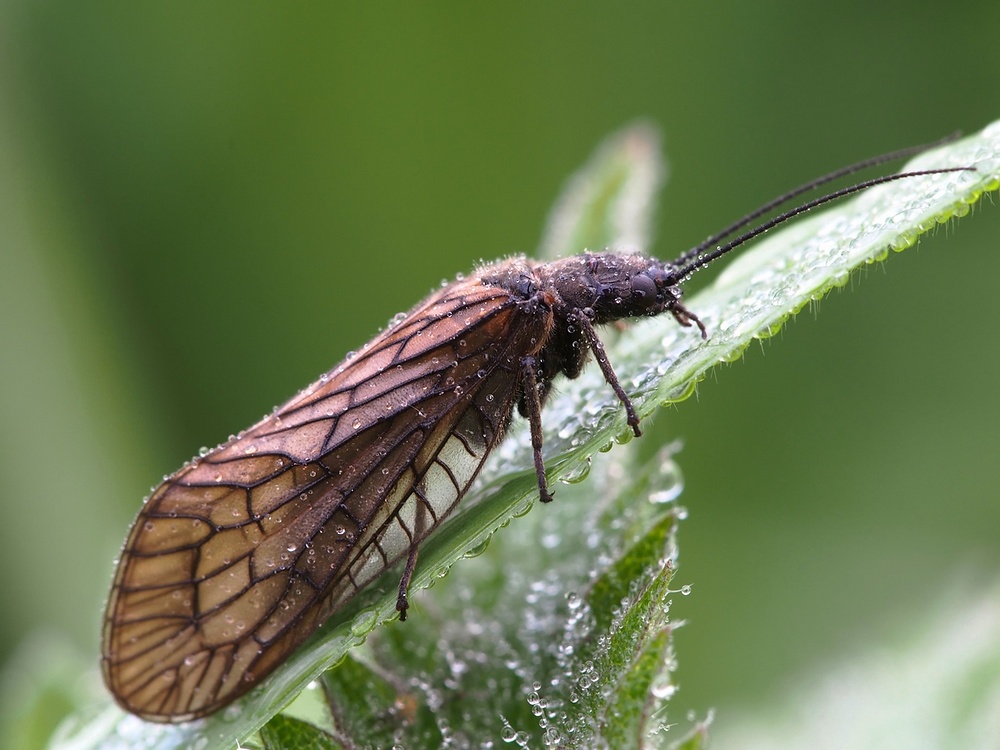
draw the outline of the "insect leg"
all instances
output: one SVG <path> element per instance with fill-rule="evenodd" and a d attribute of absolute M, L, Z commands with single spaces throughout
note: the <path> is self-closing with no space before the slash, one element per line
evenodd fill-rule
<path fill-rule="evenodd" d="M 399 613 L 399 621 L 406 621 L 408 606 L 408 600 L 407 593 L 411 577 L 416 565 L 418 549 L 418 545 L 414 542 L 410 546 L 405 567 L 399 583 L 396 609 Z"/>
<path fill-rule="evenodd" d="M 603 344 L 598 336 L 589 316 L 582 310 L 578 310 L 571 314 L 573 318 L 577 322 L 585 336 L 589 345 L 592 350 L 606 380 L 621 402 L 626 412 L 628 422 L 637 438 L 642 434 L 639 425 L 639 418 L 629 397 L 622 387 L 606 354 Z"/>
<path fill-rule="evenodd" d="M 553 498 L 548 489 L 542 453 L 543 442 L 541 416 L 541 404 L 538 390 L 537 367 L 537 360 L 533 357 L 524 357 L 521 361 L 525 397 L 524 401 L 529 421 L 534 461 L 541 502 L 550 502 Z"/>
<path fill-rule="evenodd" d="M 429 518 L 426 503 L 418 496 L 414 495 L 412 500 L 417 503 L 414 521 L 415 528 L 413 530 L 405 567 L 399 582 L 396 609 L 400 615 L 399 620 L 405 622 L 408 608 L 408 590 L 411 578 L 415 568 L 418 555 L 419 541 L 423 539 L 427 531 Z"/>
<path fill-rule="evenodd" d="M 703 340 L 708 338 L 706 327 L 698 317 L 678 302 L 674 302 L 669 308 L 672 315 L 679 324 L 685 327 L 690 327 L 693 322 L 699 329 Z"/>

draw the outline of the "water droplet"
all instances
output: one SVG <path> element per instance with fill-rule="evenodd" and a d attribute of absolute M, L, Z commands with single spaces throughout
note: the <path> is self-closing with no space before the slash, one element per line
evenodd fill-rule
<path fill-rule="evenodd" d="M 378 617 L 377 610 L 373 609 L 369 609 L 363 611 L 357 615 L 351 625 L 351 631 L 354 636 L 359 637 L 367 636 L 376 626 Z"/>
<path fill-rule="evenodd" d="M 464 553 L 464 557 L 469 558 L 477 557 L 483 554 L 489 546 L 490 538 L 487 539 L 468 550 Z"/>
<path fill-rule="evenodd" d="M 592 457 L 588 456 L 585 460 L 577 464 L 564 474 L 558 480 L 565 484 L 575 484 L 583 481 L 588 477 L 591 470 L 592 461 Z"/>
<path fill-rule="evenodd" d="M 669 673 L 663 671 L 654 681 L 649 690 L 653 696 L 662 700 L 666 700 L 672 697 L 678 687 L 672 683 Z"/>
<path fill-rule="evenodd" d="M 614 438 L 614 442 L 620 445 L 628 444 L 635 436 L 633 429 L 629 426 L 627 429 L 617 434 Z"/>
<path fill-rule="evenodd" d="M 656 489 L 648 497 L 649 502 L 656 504 L 664 504 L 672 502 L 677 499 L 684 490 L 683 478 L 679 467 L 672 457 L 680 447 L 676 444 L 671 444 L 660 450 L 657 457 L 657 463 L 655 473 L 651 478 L 651 483 Z"/>
<path fill-rule="evenodd" d="M 522 503 L 513 510 L 512 515 L 514 517 L 522 517 L 528 513 L 533 506 L 533 498 L 530 497 L 525 499 Z"/>

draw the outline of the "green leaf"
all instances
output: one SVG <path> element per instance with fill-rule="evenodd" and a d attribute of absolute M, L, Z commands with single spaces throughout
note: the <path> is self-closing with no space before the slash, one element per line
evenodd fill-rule
<path fill-rule="evenodd" d="M 819 742 L 825 747 L 849 747 L 855 750 L 890 748 L 996 748 L 1000 734 L 1000 587 L 995 585 L 973 592 L 934 592 L 928 599 L 933 609 L 929 617 L 914 626 L 916 631 L 895 648 L 885 647 L 824 668 L 822 675 L 804 676 L 794 688 L 794 696 L 782 702 L 780 714 L 729 718 L 725 730 L 713 738 L 713 748 L 746 750 L 812 747 Z"/>
<path fill-rule="evenodd" d="M 334 722 L 342 734 L 350 738 L 350 745 L 356 747 L 388 748 L 401 743 L 406 747 L 437 747 L 442 745 L 443 738 L 426 703 L 420 700 L 420 695 L 401 678 L 396 678 L 389 670 L 381 670 L 350 655 L 341 664 L 323 674 L 322 683 Z"/>
<path fill-rule="evenodd" d="M 619 251 L 633 250 L 642 251 L 649 249 L 654 217 L 654 199 L 666 173 L 660 148 L 659 133 L 651 124 L 639 122 L 622 129 L 607 138 L 583 167 L 570 177 L 550 214 L 537 255 L 541 259 L 553 259 L 578 253 L 586 249 L 599 251 L 609 247 Z"/>
<path fill-rule="evenodd" d="M 377 682 L 394 685 L 398 703 L 408 706 L 405 720 L 398 712 L 393 739 L 406 747 L 429 747 L 451 742 L 461 747 L 496 739 L 572 747 L 592 747 L 605 736 L 613 747 L 617 736 L 644 736 L 664 721 L 660 699 L 670 697 L 669 672 L 672 667 L 666 604 L 675 555 L 674 530 L 678 509 L 668 500 L 676 496 L 677 470 L 668 451 L 640 469 L 633 466 L 635 452 L 629 446 L 600 461 L 586 481 L 557 489 L 559 501 L 518 519 L 475 558 L 467 560 L 414 604 L 413 622 L 384 629 L 362 650 L 370 671 L 367 678 L 352 665 L 342 677 L 332 670 L 351 713 L 350 724 L 384 725 L 391 712 L 370 709 L 350 688 Z M 345 723 L 342 728 L 357 745 L 383 745 L 368 727 L 355 734 Z M 675 487 L 668 495 L 649 493 L 650 487 Z M 599 488 L 603 502 L 594 502 L 594 488 Z"/>
<path fill-rule="evenodd" d="M 587 483 L 558 491 L 557 502 L 528 516 L 493 541 L 488 556 L 461 565 L 464 584 L 448 581 L 428 597 L 416 596 L 412 622 L 380 629 L 372 648 L 375 662 L 422 695 L 436 729 L 444 739 L 550 741 L 587 747 L 591 736 L 663 745 L 661 706 L 648 697 L 655 692 L 669 694 L 660 665 L 672 663 L 666 620 L 653 616 L 669 590 L 664 567 L 649 566 L 652 553 L 672 538 L 673 519 L 637 516 L 625 506 L 657 506 L 636 498 L 674 492 L 677 472 L 659 476 L 668 489 L 654 487 L 651 468 L 632 482 L 629 453 L 619 447 Z M 667 316 L 640 322 L 608 345 L 608 355 L 642 417 L 661 405 L 687 397 L 712 366 L 737 359 L 752 340 L 773 335 L 792 314 L 848 280 L 852 270 L 906 248 L 939 223 L 965 215 L 984 192 L 1000 186 L 1000 123 L 981 133 L 921 155 L 906 169 L 975 166 L 976 171 L 907 179 L 876 188 L 773 234 L 731 262 L 715 282 L 686 300 L 711 332 L 706 342 Z M 380 624 L 394 620 L 397 573 L 392 571 L 350 603 L 262 685 L 238 703 L 205 720 L 178 727 L 149 726 L 110 707 L 94 721 L 64 728 L 55 747 L 94 747 L 103 740 L 142 737 L 145 747 L 229 747 L 253 734 L 309 684 L 366 639 Z M 525 425 L 519 423 L 493 457 L 460 513 L 424 543 L 411 591 L 428 588 L 471 550 L 480 554 L 494 533 L 528 511 L 537 493 Z M 630 440 L 620 405 L 596 368 L 589 368 L 579 379 L 562 383 L 544 415 L 547 468 L 551 479 L 577 480 L 585 476 L 596 451 Z M 620 190 L 630 171 L 596 168 L 585 172 L 595 184 L 570 187 L 588 200 L 561 202 L 557 214 L 571 230 L 563 235 L 550 230 L 545 248 L 559 250 L 569 243 L 610 236 L 607 212 L 626 204 L 637 208 L 624 226 L 642 239 L 643 204 L 638 191 Z M 600 702 L 573 700 L 567 688 L 569 676 L 579 677 L 573 654 L 590 646 L 577 628 L 611 638 L 598 682 L 611 692 Z M 641 590 L 629 589 L 613 614 L 611 595 L 633 580 Z M 582 624 L 571 606 L 584 591 Z M 684 742 L 701 743 L 702 725 Z M 601 512 L 626 497 L 614 515 Z"/>
<path fill-rule="evenodd" d="M 341 746 L 327 733 L 302 720 L 279 714 L 270 720 L 261 730 L 260 734 L 264 750 L 341 750 Z"/>

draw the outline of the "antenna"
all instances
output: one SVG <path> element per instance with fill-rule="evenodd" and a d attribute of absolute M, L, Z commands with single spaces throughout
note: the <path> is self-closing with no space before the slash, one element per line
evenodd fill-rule
<path fill-rule="evenodd" d="M 676 262 L 681 266 L 676 272 L 676 277 L 679 281 L 740 246 L 791 219 L 817 207 L 849 195 L 861 192 L 873 186 L 913 177 L 970 171 L 976 171 L 974 167 L 946 168 L 906 172 L 870 179 L 829 193 L 784 212 L 706 253 L 707 248 L 746 225 L 763 214 L 792 198 L 836 178 L 873 165 L 882 163 L 901 154 L 915 153 L 921 149 L 907 149 L 853 165 L 815 180 L 791 191 L 749 214 L 726 229 L 686 252 Z"/>
<path fill-rule="evenodd" d="M 956 141 L 962 134 L 958 131 L 934 142 L 902 149 L 866 159 L 836 170 L 797 187 L 779 196 L 756 209 L 722 230 L 710 236 L 696 246 L 690 249 L 674 261 L 676 265 L 681 266 L 742 228 L 761 216 L 773 210 L 806 192 L 843 177 L 872 167 L 918 154 L 939 146 Z"/>

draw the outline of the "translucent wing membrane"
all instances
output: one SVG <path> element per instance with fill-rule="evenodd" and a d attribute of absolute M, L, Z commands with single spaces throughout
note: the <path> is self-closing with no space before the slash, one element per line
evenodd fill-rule
<path fill-rule="evenodd" d="M 552 320 L 501 289 L 460 281 L 441 290 L 358 354 L 250 429 L 169 477 L 154 491 L 136 521 L 118 567 L 104 624 L 103 667 L 107 684 L 125 708 L 147 719 L 177 721 L 205 716 L 249 689 L 313 632 L 327 616 L 417 545 L 458 503 L 507 426 L 518 394 L 521 357 L 540 349 Z"/>

